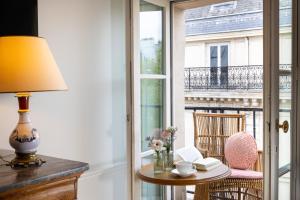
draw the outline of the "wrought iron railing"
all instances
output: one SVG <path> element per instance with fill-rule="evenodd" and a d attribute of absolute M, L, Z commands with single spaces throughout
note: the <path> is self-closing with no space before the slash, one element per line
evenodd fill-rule
<path fill-rule="evenodd" d="M 227 113 L 234 112 L 239 113 L 243 112 L 252 117 L 252 121 L 251 119 L 252 124 L 252 128 L 253 136 L 256 137 L 257 131 L 257 125 L 258 119 L 256 118 L 257 114 L 262 114 L 263 112 L 263 108 L 245 107 L 220 107 L 202 106 L 185 106 L 185 110 L 187 111 L 190 110 L 195 112 L 198 111 L 212 113 Z M 289 109 L 279 109 L 279 112 L 282 113 L 289 113 L 292 111 Z"/>
<path fill-rule="evenodd" d="M 216 90 L 214 89 L 229 90 L 263 90 L 263 65 L 246 65 L 244 66 L 235 66 L 213 67 L 197 67 L 185 68 L 184 77 L 185 75 L 185 90 L 187 91 Z M 280 75 L 280 89 L 285 90 L 289 90 L 291 87 L 291 64 L 284 64 L 280 66 L 280 72 L 282 72 Z"/>

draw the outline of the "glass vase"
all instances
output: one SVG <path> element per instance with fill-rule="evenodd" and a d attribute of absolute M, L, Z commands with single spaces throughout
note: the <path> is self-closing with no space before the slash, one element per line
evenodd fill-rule
<path fill-rule="evenodd" d="M 154 170 L 154 174 L 163 173 L 164 171 L 164 162 L 163 155 L 161 151 L 155 151 L 153 155 L 153 162 Z"/>
<path fill-rule="evenodd" d="M 165 151 L 164 154 L 164 165 L 165 171 L 171 171 L 173 168 L 174 161 L 173 157 L 174 159 L 173 155 L 173 151 L 169 150 L 170 151 Z"/>

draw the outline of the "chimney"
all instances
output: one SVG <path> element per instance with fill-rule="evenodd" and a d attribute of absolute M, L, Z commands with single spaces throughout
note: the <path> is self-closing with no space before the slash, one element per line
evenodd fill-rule
<path fill-rule="evenodd" d="M 37 0 L 0 0 L 0 36 L 38 36 L 38 15 Z"/>

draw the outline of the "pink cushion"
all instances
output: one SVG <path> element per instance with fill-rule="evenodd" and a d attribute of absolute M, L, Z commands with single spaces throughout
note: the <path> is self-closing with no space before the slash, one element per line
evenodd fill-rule
<path fill-rule="evenodd" d="M 229 137 L 225 145 L 225 157 L 228 163 L 231 168 L 240 169 L 248 169 L 254 164 L 257 159 L 258 154 L 257 151 L 257 147 L 256 142 L 252 135 L 249 134 L 244 132 L 240 132 L 233 135 Z"/>
<path fill-rule="evenodd" d="M 264 173 L 250 170 L 245 170 L 231 169 L 231 174 L 229 178 L 236 178 L 253 179 L 263 179 L 263 174 Z"/>

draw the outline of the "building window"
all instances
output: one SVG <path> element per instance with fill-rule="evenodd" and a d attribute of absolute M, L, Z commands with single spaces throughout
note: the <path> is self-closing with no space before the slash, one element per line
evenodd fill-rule
<path fill-rule="evenodd" d="M 237 5 L 237 1 L 230 1 L 228 2 L 227 2 L 211 5 L 209 12 L 213 14 L 215 13 L 220 14 L 227 14 L 227 13 L 232 11 L 236 9 Z"/>
<path fill-rule="evenodd" d="M 220 85 L 226 87 L 228 83 L 228 75 L 229 55 L 229 45 L 227 44 L 210 44 L 212 45 L 208 45 L 209 51 L 209 58 L 210 76 L 210 80 L 211 86 L 215 86 Z"/>

